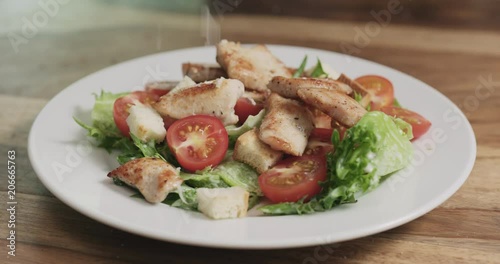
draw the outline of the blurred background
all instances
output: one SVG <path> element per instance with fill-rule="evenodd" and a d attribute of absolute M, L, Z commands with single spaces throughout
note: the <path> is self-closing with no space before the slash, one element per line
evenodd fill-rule
<path fill-rule="evenodd" d="M 424 26 L 467 28 L 500 29 L 500 1 L 496 0 L 418 0 L 414 1 L 408 0 L 395 1 L 400 3 L 404 7 L 402 12 L 393 18 L 392 22 L 399 24 L 416 24 Z M 236 10 L 237 13 L 274 15 L 303 17 L 314 19 L 329 19 L 337 21 L 356 21 L 360 22 L 374 20 L 369 11 L 385 9 L 390 1 L 382 0 L 352 0 L 348 1 L 322 0 L 273 0 L 269 1 L 263 0 L 254 0 L 252 1 L 242 1 L 241 7 Z"/>
<path fill-rule="evenodd" d="M 259 42 L 294 45 L 301 45 L 343 52 L 339 43 L 355 41 L 356 27 L 362 27 L 371 21 L 376 21 L 374 15 L 386 11 L 391 3 L 399 5 L 400 12 L 392 16 L 387 26 L 392 36 L 401 35 L 401 40 L 385 40 L 385 32 L 375 37 L 369 47 L 353 55 L 373 59 L 365 50 L 376 49 L 382 45 L 411 46 L 411 38 L 426 38 L 425 32 L 408 36 L 403 26 L 420 27 L 433 30 L 448 29 L 460 29 L 462 33 L 472 30 L 500 32 L 500 0 L 418 0 L 361 0 L 341 1 L 319 0 L 147 0 L 143 1 L 123 0 L 0 0 L 0 61 L 17 63 L 2 63 L 0 70 L 0 91 L 15 95 L 41 96 L 49 98 L 74 81 L 97 70 L 116 63 L 144 55 L 174 49 L 215 43 L 221 38 L 250 42 Z M 34 81 L 41 84 L 35 91 L 26 92 L 26 86 Z M 11 77 L 20 75 L 21 69 L 23 74 L 31 75 L 31 80 Z M 468 43 L 458 43 L 464 46 L 473 44 L 473 39 Z M 293 34 L 304 38 L 289 37 Z"/>

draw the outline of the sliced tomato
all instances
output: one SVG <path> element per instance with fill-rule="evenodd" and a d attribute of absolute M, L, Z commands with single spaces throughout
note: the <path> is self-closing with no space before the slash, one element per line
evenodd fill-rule
<path fill-rule="evenodd" d="M 333 133 L 333 129 L 323 128 L 315 128 L 311 131 L 310 138 L 317 138 L 326 141 L 331 141 L 332 133 Z"/>
<path fill-rule="evenodd" d="M 312 156 L 290 157 L 281 161 L 272 168 L 260 175 L 258 179 L 260 187 L 266 197 L 274 203 L 287 202 L 296 202 L 303 198 L 308 200 L 321 191 L 321 187 L 318 183 L 326 180 L 326 157 L 314 155 Z"/>
<path fill-rule="evenodd" d="M 151 104 L 155 102 L 159 99 L 158 95 L 142 91 L 136 91 L 124 96 L 119 98 L 115 101 L 113 111 L 113 115 L 115 123 L 122 134 L 128 137 L 130 133 L 130 130 L 126 121 L 126 120 L 129 115 L 129 108 L 133 105 L 138 101 L 144 104 Z"/>
<path fill-rule="evenodd" d="M 388 106 L 390 107 L 385 107 L 380 110 L 386 114 L 392 116 L 400 118 L 408 123 L 412 126 L 412 130 L 414 138 L 411 140 L 415 140 L 427 132 L 431 126 L 431 122 L 419 114 L 410 110 L 398 107 Z"/>
<path fill-rule="evenodd" d="M 205 115 L 193 115 L 176 121 L 169 127 L 166 138 L 169 148 L 174 154 L 181 166 L 185 169 L 192 172 L 203 169 L 209 166 L 216 166 L 222 161 L 226 153 L 228 146 L 228 135 L 222 122 L 216 117 Z"/>
<path fill-rule="evenodd" d="M 178 82 L 170 81 L 158 81 L 156 82 L 151 82 L 146 84 L 145 86 L 145 90 L 150 93 L 156 94 L 160 97 L 166 94 L 171 90 L 177 86 Z"/>
<path fill-rule="evenodd" d="M 356 78 L 355 81 L 367 89 L 371 96 L 371 110 L 378 110 L 383 107 L 392 105 L 394 100 L 394 91 L 392 83 L 390 81 L 383 77 L 375 75 L 367 75 Z"/>
<path fill-rule="evenodd" d="M 322 157 L 334 149 L 333 145 L 331 141 L 332 134 L 334 129 L 320 128 L 314 128 L 312 131 L 308 140 L 308 143 L 304 152 L 303 155 L 322 155 Z"/>
<path fill-rule="evenodd" d="M 239 98 L 235 106 L 235 113 L 239 118 L 238 122 L 240 125 L 243 124 L 250 115 L 256 115 L 263 109 L 263 105 L 261 104 L 254 103 L 249 99 L 244 97 L 240 97 L 242 98 Z"/>

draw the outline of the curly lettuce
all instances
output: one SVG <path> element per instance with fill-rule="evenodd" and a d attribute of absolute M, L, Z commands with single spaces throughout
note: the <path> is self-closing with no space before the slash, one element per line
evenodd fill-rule
<path fill-rule="evenodd" d="M 114 121 L 113 110 L 114 102 L 119 98 L 128 94 L 129 93 L 113 93 L 101 91 L 100 95 L 95 95 L 95 103 L 91 113 L 92 125 L 88 125 L 74 117 L 75 122 L 88 131 L 88 135 L 93 138 L 94 138 L 98 146 L 104 148 L 109 151 L 115 149 L 127 151 L 131 149 L 133 146 L 132 142 L 121 134 Z"/>

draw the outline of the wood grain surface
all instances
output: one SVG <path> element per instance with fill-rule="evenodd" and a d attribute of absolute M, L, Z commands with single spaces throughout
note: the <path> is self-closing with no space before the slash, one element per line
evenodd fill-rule
<path fill-rule="evenodd" d="M 105 67 L 140 56 L 173 49 L 204 45 L 207 41 L 207 19 L 199 14 L 201 7 L 194 4 L 187 6 L 177 4 L 145 7 L 114 1 L 71 1 L 60 6 L 55 15 L 49 17 L 47 24 L 37 28 L 37 33 L 15 48 L 8 37 L 13 32 L 21 36 L 24 21 L 43 9 L 34 1 L 0 1 L 0 123 L 0 154 L 14 149 L 17 153 L 17 199 L 19 204 L 16 221 L 16 257 L 7 257 L 7 213 L 2 209 L 0 223 L 1 253 L 8 263 L 268 263 L 500 263 L 500 41 L 498 13 L 489 26 L 479 27 L 478 22 L 465 14 L 454 27 L 435 27 L 435 23 L 418 23 L 395 20 L 382 28 L 370 42 L 353 55 L 381 63 L 412 75 L 434 87 L 451 99 L 467 114 L 476 135 L 478 148 L 476 163 L 470 177 L 457 193 L 439 207 L 414 221 L 383 233 L 342 243 L 285 250 L 227 250 L 193 247 L 157 241 L 130 234 L 107 226 L 80 214 L 57 199 L 42 185 L 31 167 L 27 153 L 27 137 L 32 123 L 45 104 L 60 91 L 80 78 Z M 275 9 L 294 10 L 279 16 L 265 10 L 270 5 L 261 0 L 261 11 L 243 0 L 240 12 L 237 6 L 214 15 L 215 24 L 220 23 L 220 36 L 212 30 L 208 42 L 223 38 L 245 42 L 296 45 L 342 52 L 344 43 L 356 45 L 356 28 L 364 28 L 370 19 L 350 19 L 349 14 L 333 19 L 327 15 L 313 16 L 311 9 L 301 9 L 299 5 L 287 5 L 282 1 L 274 1 Z M 476 90 L 482 78 L 491 79 L 491 94 L 471 106 L 470 98 L 477 97 Z M 346 10 L 357 17 L 387 3 L 380 1 L 376 4 L 357 8 L 353 3 Z M 473 10 L 490 17 L 491 10 L 499 10 L 496 1 L 476 1 L 483 5 Z M 6 169 L 0 173 L 0 202 L 7 201 Z M 471 5 L 472 1 L 458 1 L 457 7 Z M 0 166 L 6 168 L 8 159 L 0 156 Z M 430 3 L 425 12 L 437 12 Z"/>

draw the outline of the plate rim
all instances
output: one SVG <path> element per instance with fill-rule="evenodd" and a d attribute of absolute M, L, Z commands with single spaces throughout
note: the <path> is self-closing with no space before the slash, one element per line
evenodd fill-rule
<path fill-rule="evenodd" d="M 137 235 L 163 241 L 188 245 L 215 248 L 238 249 L 279 249 L 312 246 L 329 243 L 336 243 L 368 236 L 389 230 L 412 221 L 433 210 L 450 198 L 463 185 L 470 175 L 474 166 L 477 155 L 477 144 L 475 134 L 470 122 L 462 111 L 447 97 L 435 88 L 420 80 L 400 70 L 369 60 L 333 51 L 300 46 L 264 44 L 271 49 L 289 48 L 331 53 L 349 58 L 354 58 L 363 62 L 386 68 L 397 72 L 406 77 L 426 85 L 422 89 L 426 89 L 450 104 L 465 122 L 463 127 L 473 136 L 468 138 L 470 146 L 472 146 L 473 154 L 468 156 L 467 164 L 460 176 L 455 178 L 455 181 L 432 200 L 419 208 L 402 217 L 362 232 L 352 232 L 337 239 L 330 241 L 321 240 L 319 236 L 302 236 L 298 239 L 288 240 L 280 244 L 263 240 L 254 240 L 250 242 L 227 243 L 215 241 L 195 240 L 176 235 L 166 236 L 149 233 L 142 229 L 129 228 L 126 222 L 121 222 L 112 221 L 103 214 L 80 206 L 73 200 L 60 191 L 46 176 L 42 176 L 41 164 L 36 160 L 35 135 L 34 130 L 40 121 L 39 117 L 47 110 L 49 104 L 68 93 L 71 87 L 76 86 L 81 82 L 100 74 L 108 69 L 121 66 L 136 61 L 173 53 L 182 53 L 200 49 L 206 49 L 213 48 L 213 46 L 201 46 L 165 51 L 138 57 L 108 66 L 85 76 L 70 84 L 50 99 L 36 117 L 30 128 L 28 139 L 28 156 L 32 167 L 38 178 L 53 195 L 74 210 L 102 224 Z"/>

